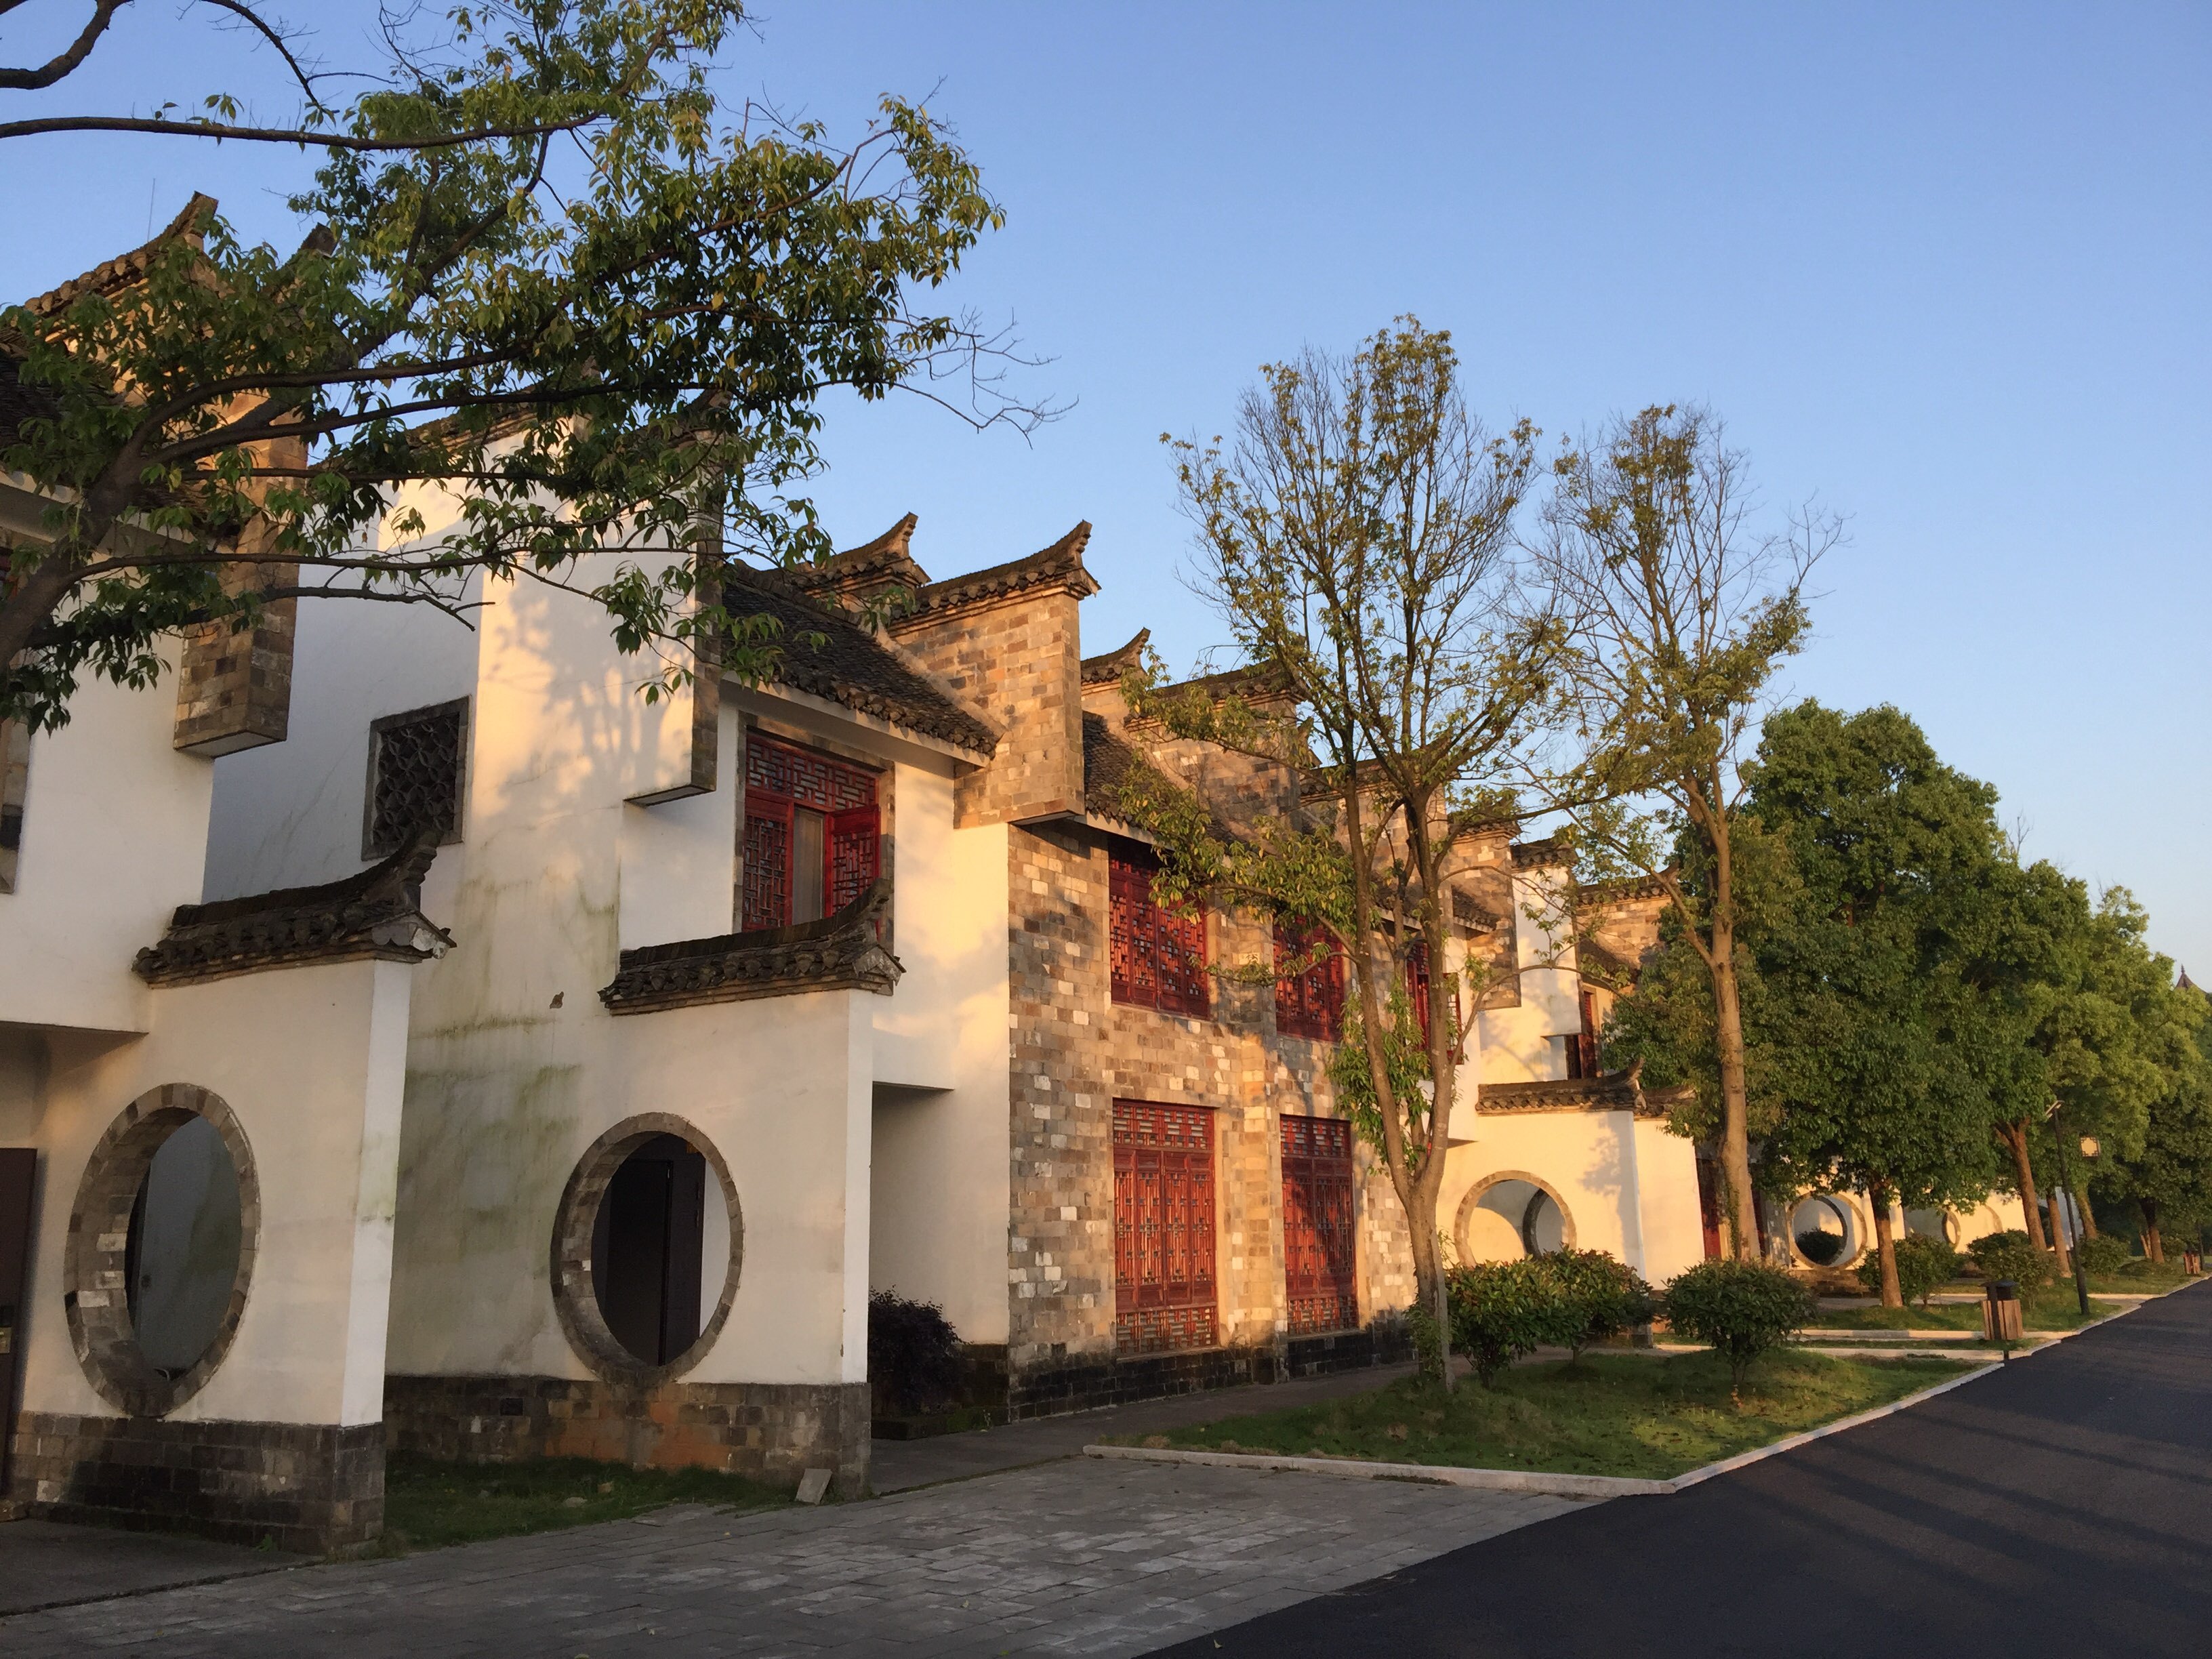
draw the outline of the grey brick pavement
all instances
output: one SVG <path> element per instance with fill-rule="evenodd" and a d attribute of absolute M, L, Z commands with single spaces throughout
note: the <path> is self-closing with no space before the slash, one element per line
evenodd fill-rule
<path fill-rule="evenodd" d="M 400 1560 L 320 1566 L 0 1620 L 0 1650 L 14 1659 L 65 1655 L 291 1656 L 612 1659 L 629 1655 L 1137 1655 L 1578 1507 L 1572 1500 L 1372 1481 L 1079 1458 L 851 1504 L 738 1516 L 691 1506 L 623 1522 L 435 1552 Z"/>

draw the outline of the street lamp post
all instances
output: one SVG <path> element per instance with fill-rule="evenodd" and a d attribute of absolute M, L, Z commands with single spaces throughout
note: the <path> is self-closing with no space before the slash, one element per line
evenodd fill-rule
<path fill-rule="evenodd" d="M 2058 1160 L 2061 1187 L 2069 1204 L 2053 1206 L 2061 1229 L 2065 1227 L 2065 1210 L 2072 1204 L 2074 1196 L 2066 1155 L 2066 1138 L 2060 1122 L 2057 1105 L 2054 1102 L 2050 1118 Z M 2078 1228 L 2075 1237 L 2069 1242 L 2080 1313 L 2086 1317 L 2090 1310 Z M 2086 1156 L 2094 1157 L 2095 1142 L 2092 1137 L 2082 1137 L 2081 1148 Z"/>

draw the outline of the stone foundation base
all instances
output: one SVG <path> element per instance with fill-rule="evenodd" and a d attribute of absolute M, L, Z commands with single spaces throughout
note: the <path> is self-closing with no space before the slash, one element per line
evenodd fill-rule
<path fill-rule="evenodd" d="M 507 1376 L 386 1376 L 384 1410 L 392 1449 L 445 1460 L 506 1462 L 539 1457 L 576 1456 L 639 1467 L 702 1467 L 793 1487 L 808 1468 L 832 1467 L 839 1495 L 857 1498 L 866 1491 L 871 1441 L 866 1384 L 824 1385 L 670 1382 L 641 1389 L 599 1381 Z"/>
<path fill-rule="evenodd" d="M 325 1553 L 369 1542 L 381 1532 L 384 1510 L 384 1427 L 378 1424 L 352 1426 L 21 1413 L 15 1423 L 9 1495 L 39 1516 L 143 1529 L 191 1531 L 206 1537 L 305 1553 Z"/>
<path fill-rule="evenodd" d="M 1003 1401 L 975 1401 L 1003 1410 L 1007 1421 L 1051 1416 L 1148 1400 L 1248 1384 L 1263 1384 L 1387 1364 L 1412 1358 L 1412 1345 L 1400 1321 L 1362 1329 L 1285 1339 L 1278 1345 L 1223 1347 L 1138 1356 L 1083 1356 L 1000 1373 L 1005 1376 Z M 989 1374 L 984 1366 L 970 1365 L 972 1375 Z"/>

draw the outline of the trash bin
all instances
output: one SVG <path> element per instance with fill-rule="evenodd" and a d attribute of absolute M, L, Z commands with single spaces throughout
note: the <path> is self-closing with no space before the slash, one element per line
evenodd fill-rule
<path fill-rule="evenodd" d="M 1991 1341 L 2008 1343 L 2021 1340 L 2023 1327 L 2017 1282 L 2008 1279 L 1996 1279 L 1986 1285 L 1983 1314 L 1985 1339 Z"/>

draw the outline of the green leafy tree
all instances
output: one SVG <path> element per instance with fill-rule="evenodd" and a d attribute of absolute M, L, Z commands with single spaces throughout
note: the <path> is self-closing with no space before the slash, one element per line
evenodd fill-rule
<path fill-rule="evenodd" d="M 1777 1190 L 1864 1189 L 1874 1215 L 1880 1292 L 1885 1306 L 1904 1306 L 1890 1206 L 1938 1207 L 1980 1200 L 1997 1178 L 1991 1132 L 2035 1085 L 2016 1059 L 2017 1024 L 1978 986 L 1975 942 L 1990 930 L 1990 896 L 2008 856 L 1990 787 L 1942 764 L 1914 722 L 1887 705 L 1848 716 L 1808 702 L 1771 715 L 1748 779 L 1751 812 L 1788 853 L 1795 879 L 1788 905 L 1775 907 L 1748 939 L 1764 997 L 1755 1037 L 1767 1056 L 1761 1079 L 1772 1096 L 1763 1176 Z"/>
<path fill-rule="evenodd" d="M 1468 1356 L 1470 1366 L 1486 1389 L 1514 1362 L 1548 1345 L 1578 1348 L 1584 1337 L 1583 1307 L 1565 1293 L 1562 1279 L 1544 1258 L 1534 1257 L 1515 1261 L 1462 1265 L 1446 1270 L 1453 1344 Z"/>
<path fill-rule="evenodd" d="M 1934 1291 L 1958 1275 L 1961 1263 L 1959 1253 L 1946 1239 L 1917 1233 L 1898 1241 L 1887 1262 L 1870 1257 L 1857 1270 L 1861 1282 L 1871 1294 L 1884 1295 L 1892 1277 L 1904 1303 L 1917 1303 L 1925 1310 Z"/>
<path fill-rule="evenodd" d="M 1352 1017 L 1345 1052 L 1364 1066 L 1348 1097 L 1354 1122 L 1378 1152 L 1407 1218 L 1421 1303 L 1442 1308 L 1443 1261 L 1436 1215 L 1464 1032 L 1455 1005 L 1441 869 L 1448 843 L 1471 815 L 1510 815 L 1498 790 L 1510 758 L 1545 709 L 1560 631 L 1522 580 L 1513 523 L 1534 467 L 1531 428 L 1491 434 L 1467 408 L 1450 337 L 1408 318 L 1372 337 L 1348 360 L 1316 353 L 1268 368 L 1241 401 L 1234 443 L 1176 446 L 1181 503 L 1197 531 L 1194 585 L 1222 619 L 1250 672 L 1243 682 L 1168 691 L 1133 677 L 1131 702 L 1180 737 L 1202 738 L 1303 769 L 1309 810 L 1301 821 L 1264 820 L 1245 836 L 1226 835 L 1196 796 L 1153 773 L 1137 780 L 1124 806 L 1159 842 L 1164 866 L 1155 887 L 1169 902 L 1246 905 L 1320 934 L 1351 966 Z M 1414 952 L 1434 964 L 1425 1022 L 1405 998 Z M 1269 962 L 1246 969 L 1268 981 L 1279 970 Z"/>
<path fill-rule="evenodd" d="M 2165 1232 L 2169 1226 L 2195 1237 L 2212 1218 L 2212 1024 L 2203 994 L 2185 983 L 2173 991 L 2176 1019 L 2195 1024 L 2196 1062 L 2177 1068 L 2170 1087 L 2151 1104 L 2141 1148 L 2130 1155 L 2116 1151 L 2098 1159 L 2098 1185 L 2112 1196 L 2132 1201 L 2140 1213 L 2144 1254 L 2152 1261 L 2165 1261 Z"/>
<path fill-rule="evenodd" d="M 254 125 L 222 94 L 198 112 L 114 116 L 60 109 L 0 124 L 9 165 L 36 166 L 46 134 L 122 131 L 157 146 L 216 140 L 295 145 L 318 159 L 290 201 L 301 235 L 293 251 L 245 244 L 203 198 L 134 264 L 130 280 L 0 313 L 0 366 L 36 407 L 0 460 L 48 497 L 39 540 L 10 549 L 0 580 L 0 718 L 57 726 L 84 673 L 143 685 L 157 676 L 161 635 L 210 619 L 245 629 L 271 604 L 345 600 L 427 605 L 465 614 L 477 578 L 575 586 L 605 606 L 619 647 L 659 653 L 653 688 L 688 678 L 702 650 L 741 676 L 763 673 L 777 650 L 773 625 L 720 603 L 719 564 L 739 555 L 790 563 L 828 550 L 811 507 L 793 489 L 816 468 L 822 394 L 840 386 L 872 399 L 957 374 L 971 419 L 1035 418 L 993 398 L 990 369 L 1004 343 L 918 303 L 1002 217 L 965 152 L 925 109 L 892 98 L 859 142 L 840 149 L 819 125 L 718 104 L 708 70 L 749 21 L 738 0 L 497 0 L 386 19 L 386 58 L 363 76 L 310 71 L 272 7 L 204 0 L 191 13 L 243 26 L 297 73 L 302 109 L 289 124 Z M 0 83 L 60 98 L 122 8 L 98 0 L 80 37 L 49 61 L 0 73 Z M 423 507 L 447 494 L 464 501 L 457 523 L 430 536 Z"/>
<path fill-rule="evenodd" d="M 1652 1290 L 1631 1267 L 1603 1251 L 1564 1249 L 1546 1253 L 1537 1258 L 1552 1277 L 1570 1313 L 1567 1324 L 1571 1363 L 1577 1362 L 1584 1348 L 1650 1322 L 1657 1306 Z"/>
<path fill-rule="evenodd" d="M 1531 775 L 1537 799 L 1570 814 L 1585 862 L 1597 877 L 1633 873 L 1657 881 L 1671 900 L 1675 938 L 1697 956 L 1708 977 L 1725 1200 L 1733 1249 L 1744 1259 L 1756 1255 L 1737 874 L 1742 786 L 1737 759 L 1778 665 L 1802 647 L 1809 623 L 1802 589 L 1812 564 L 1840 538 L 1837 522 L 1802 514 L 1778 534 L 1756 532 L 1745 458 L 1725 445 L 1718 419 L 1701 409 L 1662 406 L 1630 416 L 1559 461 L 1540 557 L 1577 631 L 1568 680 L 1574 750 Z M 1698 876 L 1689 878 L 1674 854 L 1686 841 L 1695 847 Z"/>

